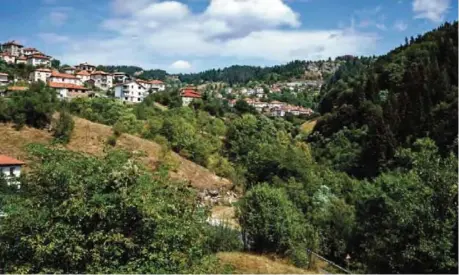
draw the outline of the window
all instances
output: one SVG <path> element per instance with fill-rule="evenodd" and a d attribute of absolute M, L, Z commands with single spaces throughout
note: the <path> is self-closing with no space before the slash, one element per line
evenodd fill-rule
<path fill-rule="evenodd" d="M 141 100 L 139 97 L 138 99 L 139 103 Z"/>
<path fill-rule="evenodd" d="M 10 167 L 10 176 L 14 176 L 14 172 L 15 168 L 14 167 Z"/>

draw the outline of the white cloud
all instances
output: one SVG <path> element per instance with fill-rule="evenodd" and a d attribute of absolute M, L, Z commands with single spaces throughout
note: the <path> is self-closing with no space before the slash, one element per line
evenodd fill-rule
<path fill-rule="evenodd" d="M 394 28 L 399 31 L 405 31 L 407 29 L 408 25 L 401 20 L 397 20 L 394 24 Z"/>
<path fill-rule="evenodd" d="M 100 25 L 104 32 L 90 38 L 75 38 L 62 50 L 65 54 L 59 58 L 67 63 L 90 62 L 98 64 L 130 64 L 150 68 L 154 66 L 184 70 L 198 70 L 208 68 L 196 67 L 207 64 L 202 60 L 238 60 L 233 63 L 246 63 L 255 61 L 259 64 L 287 62 L 296 59 L 323 59 L 345 54 L 361 55 L 369 53 L 378 38 L 372 34 L 358 32 L 354 30 L 330 29 L 305 30 L 299 28 L 300 22 L 299 15 L 281 0 L 212 0 L 201 13 L 192 12 L 188 6 L 177 1 L 132 0 L 128 1 L 113 0 L 113 8 L 115 13 Z M 184 62 L 193 59 L 193 66 L 187 67 Z M 121 6 L 125 10 L 119 14 Z"/>
<path fill-rule="evenodd" d="M 40 38 L 45 42 L 48 43 L 62 43 L 69 42 L 70 38 L 66 36 L 57 34 L 55 33 L 39 33 L 38 36 Z"/>
<path fill-rule="evenodd" d="M 414 0 L 412 4 L 413 11 L 415 14 L 415 18 L 422 19 L 427 19 L 432 21 L 436 23 L 443 21 L 445 13 L 449 10 L 450 0 Z"/>
<path fill-rule="evenodd" d="M 170 68 L 180 70 L 187 70 L 191 68 L 193 66 L 187 61 L 183 60 L 180 60 L 176 61 L 170 65 Z"/>
<path fill-rule="evenodd" d="M 387 28 L 385 24 L 379 23 L 375 25 L 376 28 L 383 31 L 387 30 Z"/>

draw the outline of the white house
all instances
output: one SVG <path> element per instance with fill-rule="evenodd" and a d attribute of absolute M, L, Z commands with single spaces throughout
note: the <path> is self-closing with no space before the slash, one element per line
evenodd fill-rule
<path fill-rule="evenodd" d="M 30 74 L 29 79 L 31 81 L 36 82 L 40 80 L 46 83 L 49 77 L 51 76 L 52 72 L 50 69 L 44 68 L 39 68 Z"/>
<path fill-rule="evenodd" d="M 20 56 L 16 58 L 16 64 L 27 64 L 27 57 L 25 56 Z"/>
<path fill-rule="evenodd" d="M 26 56 L 35 54 L 40 53 L 37 49 L 33 48 L 23 48 L 22 53 Z"/>
<path fill-rule="evenodd" d="M 80 97 L 86 97 L 90 94 L 87 88 L 83 86 L 74 84 L 72 83 L 52 82 L 48 82 L 48 86 L 56 90 L 56 92 L 61 99 L 66 99 Z"/>
<path fill-rule="evenodd" d="M 86 71 L 90 73 L 96 71 L 96 66 L 88 64 L 87 62 L 83 63 L 82 63 L 76 66 L 75 66 L 77 70 L 84 71 Z"/>
<path fill-rule="evenodd" d="M 113 77 L 111 74 L 101 71 L 94 71 L 93 73 L 92 71 L 90 78 L 94 80 L 94 85 L 99 88 L 105 91 L 113 87 Z"/>
<path fill-rule="evenodd" d="M 143 101 L 143 100 L 147 95 L 148 90 L 142 84 L 137 81 L 132 81 L 123 84 L 119 84 L 115 86 L 115 98 L 121 99 L 125 102 L 138 103 Z"/>
<path fill-rule="evenodd" d="M 2 52 L 4 53 L 0 53 L 1 59 L 5 61 L 6 63 L 10 64 L 14 64 L 16 61 L 16 57 L 7 52 Z"/>
<path fill-rule="evenodd" d="M 201 97 L 200 93 L 198 92 L 196 88 L 191 87 L 187 87 L 183 89 L 182 88 L 181 95 L 180 93 L 182 100 L 182 106 L 189 106 L 189 105 L 192 101 L 196 99 L 200 99 Z"/>
<path fill-rule="evenodd" d="M 150 85 L 151 85 L 150 89 L 158 91 L 165 91 L 166 86 L 165 86 L 164 82 L 163 82 L 159 80 L 152 80 L 151 82 L 150 80 Z"/>
<path fill-rule="evenodd" d="M 88 72 L 84 70 L 82 71 L 80 71 L 75 74 L 76 77 L 80 79 L 82 83 L 83 83 L 91 79 L 91 74 Z"/>
<path fill-rule="evenodd" d="M 17 184 L 17 179 L 21 174 L 21 169 L 22 167 L 25 163 L 16 159 L 10 157 L 5 155 L 0 155 L 0 171 L 4 176 L 6 179 L 8 183 L 8 185 L 13 184 Z M 18 188 L 20 187 L 18 184 Z"/>
<path fill-rule="evenodd" d="M 126 73 L 122 72 L 115 72 L 111 75 L 113 75 L 114 81 L 115 82 L 119 83 L 123 83 L 127 81 L 128 77 Z"/>
<path fill-rule="evenodd" d="M 8 41 L 2 45 L 3 51 L 10 54 L 11 55 L 17 57 L 23 54 L 22 49 L 23 49 L 23 45 L 16 41 Z"/>
<path fill-rule="evenodd" d="M 64 68 L 63 69 L 64 73 L 69 74 L 73 74 L 71 75 L 75 74 L 76 70 L 74 67 L 66 67 Z"/>
<path fill-rule="evenodd" d="M 8 84 L 8 74 L 6 73 L 0 73 L 0 85 L 3 85 Z"/>
<path fill-rule="evenodd" d="M 53 71 L 48 79 L 49 82 L 64 83 L 79 85 L 82 85 L 81 79 L 80 79 L 74 75 L 69 74 L 61 73 L 57 71 Z"/>
<path fill-rule="evenodd" d="M 44 66 L 49 67 L 51 64 L 50 59 L 49 57 L 42 54 L 33 54 L 28 56 L 27 57 L 27 62 L 29 65 L 36 66 Z"/>

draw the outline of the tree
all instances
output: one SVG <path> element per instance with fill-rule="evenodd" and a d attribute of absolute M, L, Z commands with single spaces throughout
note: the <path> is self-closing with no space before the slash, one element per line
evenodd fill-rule
<path fill-rule="evenodd" d="M 130 161 L 125 153 L 114 151 L 100 159 L 66 151 L 47 149 L 40 145 L 33 145 L 30 150 L 35 158 L 32 172 L 24 177 L 21 183 L 22 188 L 3 200 L 3 210 L 6 214 L 0 225 L 0 268 L 6 273 L 110 273 L 115 272 L 138 273 L 196 273 L 218 272 L 208 249 L 205 218 L 207 212 L 196 208 L 195 195 L 191 190 L 179 184 L 170 185 L 164 177 L 149 174 L 134 162 Z"/>
<path fill-rule="evenodd" d="M 51 63 L 51 67 L 56 68 L 54 69 L 59 69 L 60 67 L 60 61 L 56 59 L 52 59 Z"/>
<path fill-rule="evenodd" d="M 53 128 L 54 132 L 53 135 L 54 137 L 58 142 L 67 143 L 69 142 L 72 132 L 74 128 L 74 122 L 72 116 L 66 111 L 61 111 L 59 115 L 59 117 Z"/>

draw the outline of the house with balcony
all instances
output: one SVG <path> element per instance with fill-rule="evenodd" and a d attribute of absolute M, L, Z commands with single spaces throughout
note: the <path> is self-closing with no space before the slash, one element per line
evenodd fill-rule
<path fill-rule="evenodd" d="M 4 53 L 0 53 L 0 58 L 4 61 L 9 64 L 15 64 L 16 60 L 16 57 L 7 52 L 2 52 Z"/>
<path fill-rule="evenodd" d="M 48 82 L 63 83 L 78 85 L 82 85 L 81 79 L 74 75 L 69 74 L 61 73 L 57 71 L 52 71 L 52 72 L 48 79 L 47 78 Z"/>
<path fill-rule="evenodd" d="M 41 52 L 34 48 L 23 48 L 22 52 L 24 56 L 25 55 L 26 56 L 35 54 L 39 54 Z"/>
<path fill-rule="evenodd" d="M 148 92 L 147 88 L 137 81 L 126 82 L 128 83 L 117 84 L 115 87 L 115 98 L 122 100 L 124 102 L 134 103 L 138 103 L 142 102 L 144 98 L 148 95 L 147 91 Z"/>
<path fill-rule="evenodd" d="M 22 167 L 25 163 L 21 161 L 5 155 L 0 155 L 0 171 L 3 175 L 3 177 L 7 180 L 7 184 L 9 185 L 13 184 L 18 185 L 18 189 L 20 186 L 18 180 L 17 180 L 20 176 Z"/>
<path fill-rule="evenodd" d="M 89 89 L 83 86 L 71 83 L 57 82 L 48 82 L 48 86 L 56 91 L 57 94 L 60 99 L 71 99 L 79 97 L 88 97 L 89 95 Z"/>
<path fill-rule="evenodd" d="M 72 67 L 65 67 L 61 70 L 65 73 L 68 74 L 73 74 L 71 75 L 75 74 L 76 70 L 76 68 Z"/>
<path fill-rule="evenodd" d="M 95 70 L 96 72 L 96 66 L 89 64 L 87 62 L 83 63 L 82 63 L 74 67 L 78 70 L 81 71 L 86 71 L 90 73 L 94 72 Z"/>
<path fill-rule="evenodd" d="M 114 72 L 113 74 L 112 72 L 114 83 L 123 83 L 127 81 L 129 77 L 128 76 L 126 73 L 122 72 Z"/>
<path fill-rule="evenodd" d="M 5 52 L 15 57 L 19 57 L 19 56 L 23 55 L 23 45 L 16 41 L 8 41 L 2 45 L 3 52 Z"/>
<path fill-rule="evenodd" d="M 22 56 L 17 57 L 16 60 L 16 64 L 27 64 L 27 57 L 22 55 Z"/>
<path fill-rule="evenodd" d="M 6 73 L 0 73 L 0 85 L 7 85 L 9 83 L 8 78 L 8 74 Z"/>
<path fill-rule="evenodd" d="M 201 99 L 201 95 L 198 91 L 197 88 L 191 87 L 185 87 L 187 88 L 183 88 L 180 94 L 182 101 L 182 106 L 189 106 L 190 103 L 194 100 Z"/>
<path fill-rule="evenodd" d="M 27 64 L 34 66 L 41 66 L 50 67 L 51 63 L 51 59 L 50 57 L 40 53 L 36 54 L 34 54 L 27 56 Z"/>
<path fill-rule="evenodd" d="M 91 74 L 88 72 L 84 70 L 82 71 L 80 71 L 75 74 L 76 77 L 80 79 L 82 83 L 84 83 L 90 80 L 91 78 Z"/>
<path fill-rule="evenodd" d="M 32 72 L 29 76 L 29 80 L 35 82 L 41 81 L 45 83 L 47 82 L 49 77 L 51 77 L 52 71 L 51 69 L 45 68 L 37 68 L 36 70 Z"/>
<path fill-rule="evenodd" d="M 101 71 L 96 71 L 92 72 L 90 77 L 93 81 L 94 79 L 94 86 L 99 88 L 105 91 L 113 87 L 113 77 L 111 74 Z"/>
<path fill-rule="evenodd" d="M 159 80 L 151 80 L 150 83 L 150 89 L 154 90 L 152 91 L 158 92 L 165 91 L 166 87 L 164 82 Z"/>

